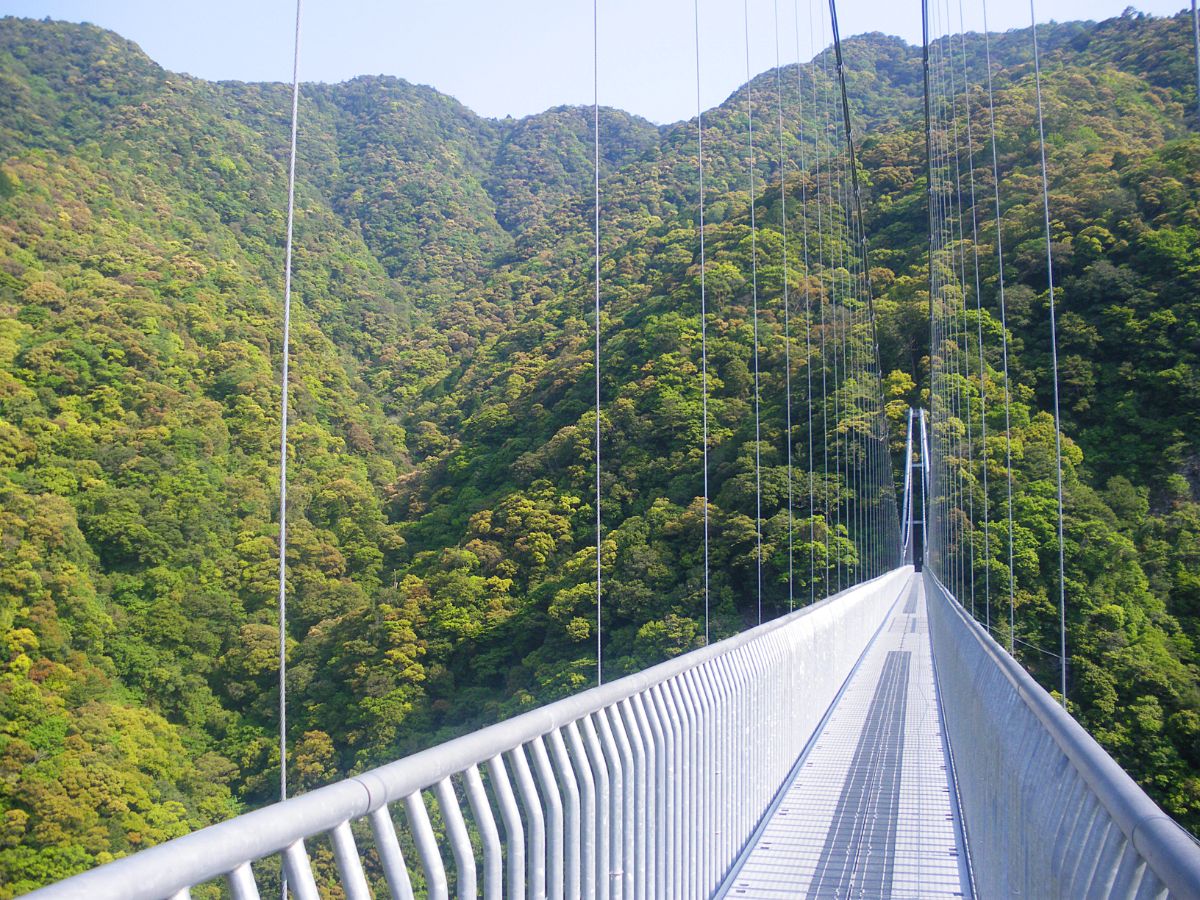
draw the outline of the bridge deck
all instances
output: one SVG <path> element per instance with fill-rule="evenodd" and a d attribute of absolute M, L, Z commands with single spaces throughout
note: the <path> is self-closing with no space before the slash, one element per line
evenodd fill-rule
<path fill-rule="evenodd" d="M 725 882 L 722 896 L 737 898 L 827 897 L 914 898 L 969 897 L 970 884 L 936 692 L 923 583 L 916 575 L 905 586 L 878 635 L 871 643 L 814 739 L 794 770 L 790 781 L 754 837 L 739 867 Z"/>

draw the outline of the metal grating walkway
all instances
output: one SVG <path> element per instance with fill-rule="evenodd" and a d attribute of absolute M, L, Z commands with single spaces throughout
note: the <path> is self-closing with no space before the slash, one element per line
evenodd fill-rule
<path fill-rule="evenodd" d="M 734 898 L 930 898 L 970 896 L 970 882 L 938 707 L 923 582 L 915 575 L 906 584 L 883 627 L 868 648 L 817 735 L 801 757 L 789 783 L 719 895 Z"/>

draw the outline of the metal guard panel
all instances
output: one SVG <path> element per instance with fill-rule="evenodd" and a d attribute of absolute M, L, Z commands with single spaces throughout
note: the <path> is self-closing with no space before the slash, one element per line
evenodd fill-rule
<path fill-rule="evenodd" d="M 1193 900 L 1200 897 L 1200 847 L 1187 832 L 1170 819 L 1101 747 L 960 605 L 934 575 L 925 573 L 936 668 L 978 893 L 985 897 L 1169 897 Z"/>

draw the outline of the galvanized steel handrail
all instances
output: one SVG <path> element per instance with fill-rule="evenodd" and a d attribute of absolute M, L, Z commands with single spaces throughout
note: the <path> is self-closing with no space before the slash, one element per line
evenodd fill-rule
<path fill-rule="evenodd" d="M 258 897 L 252 862 L 279 854 L 294 896 L 306 900 L 319 896 L 304 841 L 325 834 L 331 844 L 341 886 L 351 900 L 371 896 L 351 823 L 368 817 L 379 864 L 393 897 L 412 898 L 415 875 L 431 898 L 446 898 L 453 883 L 460 897 L 558 897 L 702 897 L 713 890 L 752 832 L 795 759 L 896 598 L 909 570 L 903 568 L 731 638 L 354 777 L 185 836 L 47 887 L 29 896 L 43 899 L 186 897 L 191 886 L 224 877 L 234 898 Z M 404 857 L 389 803 L 404 806 L 405 836 L 420 863 L 415 869 Z M 440 838 L 430 817 L 430 798 L 440 813 Z"/>
<path fill-rule="evenodd" d="M 1151 897 L 1200 898 L 1200 844 L 1165 814 L 1112 758 L 963 608 L 939 580 L 925 571 L 934 654 L 947 730 L 954 756 L 974 873 L 983 896 L 1108 896 Z"/>

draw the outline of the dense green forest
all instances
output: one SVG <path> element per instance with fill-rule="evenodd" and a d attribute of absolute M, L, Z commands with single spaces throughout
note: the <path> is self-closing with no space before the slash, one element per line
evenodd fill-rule
<path fill-rule="evenodd" d="M 164 71 L 127 40 L 92 26 L 5 18 L 0 21 L 0 898 L 6 897 L 270 801 L 277 782 L 276 593 L 278 390 L 289 91 L 281 84 L 210 83 Z M 488 121 L 434 90 L 387 77 L 302 89 L 293 334 L 289 633 L 290 783 L 307 789 L 589 685 L 595 676 L 591 305 L 591 110 L 563 107 L 520 120 Z M 1060 23 L 1041 31 L 1062 370 L 1071 710 L 1172 816 L 1200 831 L 1200 149 L 1189 19 L 1128 15 L 1101 23 Z M 696 121 L 663 126 L 602 109 L 605 678 L 696 648 L 703 640 Z M 1030 648 L 1057 645 L 1057 558 L 1045 263 L 1029 31 L 992 36 L 1014 389 L 1012 415 L 1018 656 L 1046 686 L 1057 686 L 1057 662 Z M 777 115 L 776 74 L 764 73 L 706 116 L 714 637 L 753 622 L 755 546 L 746 103 L 768 124 Z M 928 403 L 929 305 L 921 49 L 870 34 L 845 42 L 893 446 L 907 406 Z M 783 167 L 776 133 L 756 128 L 756 216 L 763 317 L 763 510 L 769 615 L 788 609 L 781 196 L 787 197 L 790 290 L 824 293 L 835 268 L 800 270 L 813 174 L 799 167 L 804 139 L 817 166 L 838 128 L 821 104 L 787 103 Z M 861 545 L 830 513 L 854 489 L 843 477 L 810 475 L 806 438 L 795 432 L 798 597 L 833 589 L 824 564 L 862 572 Z M 968 35 L 988 396 L 1002 392 L 996 262 L 981 36 Z M 1004 415 L 988 403 L 991 558 L 974 532 L 978 571 L 1007 586 Z M 805 96 L 832 97 L 829 53 L 785 75 Z M 840 386 L 842 425 L 854 429 L 863 386 Z M 794 379 L 813 362 L 793 331 Z M 825 237 L 846 257 L 845 223 Z M 963 474 L 978 496 L 978 466 Z"/>

